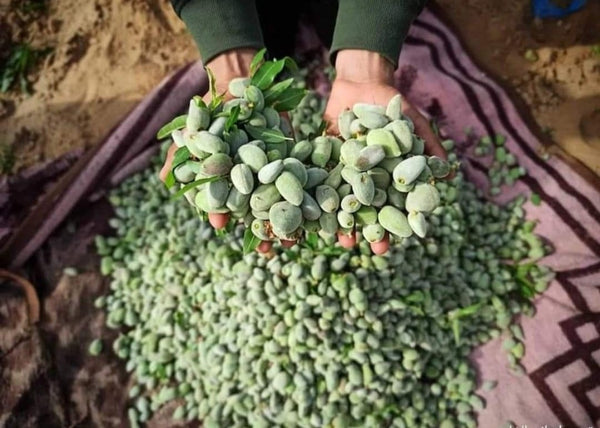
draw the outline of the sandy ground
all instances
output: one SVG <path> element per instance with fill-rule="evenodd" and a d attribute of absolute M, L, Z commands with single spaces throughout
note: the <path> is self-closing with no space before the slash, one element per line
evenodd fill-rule
<path fill-rule="evenodd" d="M 88 148 L 99 142 L 126 113 L 167 74 L 198 57 L 197 50 L 167 0 L 97 0 L 82 2 L 74 0 L 52 0 L 46 12 L 32 15 L 14 11 L 20 0 L 0 0 L 0 40 L 28 41 L 35 47 L 54 47 L 54 52 L 45 58 L 32 77 L 33 95 L 0 94 L 0 143 L 14 151 L 16 160 L 12 174 L 25 167 L 54 159 L 74 149 Z M 495 75 L 523 101 L 541 128 L 558 144 L 600 174 L 600 55 L 592 53 L 592 45 L 600 43 L 600 2 L 591 0 L 584 10 L 560 21 L 554 20 L 536 21 L 531 18 L 527 0 L 436 0 L 457 30 L 476 60 Z M 535 61 L 525 59 L 527 50 L 532 50 Z"/>

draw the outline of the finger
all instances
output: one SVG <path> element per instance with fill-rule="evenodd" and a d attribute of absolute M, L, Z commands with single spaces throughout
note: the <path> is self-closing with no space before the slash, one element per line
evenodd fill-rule
<path fill-rule="evenodd" d="M 159 177 L 161 181 L 165 181 L 167 176 L 171 169 L 174 154 L 178 147 L 174 142 L 168 149 L 164 164 L 159 173 Z"/>
<path fill-rule="evenodd" d="M 272 246 L 272 242 L 268 241 L 261 241 L 261 242 L 257 247 L 256 249 L 258 253 L 264 254 L 268 253 L 271 250 Z"/>
<path fill-rule="evenodd" d="M 389 249 L 389 236 L 386 231 L 386 233 L 383 239 L 379 241 L 371 243 L 370 245 L 372 252 L 376 255 L 381 255 L 386 253 Z"/>
<path fill-rule="evenodd" d="M 447 159 L 447 155 L 439 139 L 433 131 L 427 119 L 410 104 L 405 102 L 403 106 L 403 113 L 413 121 L 415 128 L 415 133 L 425 140 L 425 150 L 428 154 L 437 156 L 443 159 Z"/>
<path fill-rule="evenodd" d="M 290 248 L 295 245 L 296 241 L 297 240 L 282 240 L 284 239 L 280 240 L 281 245 L 285 248 Z"/>
<path fill-rule="evenodd" d="M 220 229 L 224 228 L 227 224 L 229 220 L 229 214 L 225 213 L 209 213 L 208 215 L 209 223 L 216 229 Z"/>
<path fill-rule="evenodd" d="M 338 241 L 340 245 L 344 248 L 349 249 L 353 248 L 356 244 L 356 234 L 354 231 L 349 234 L 339 231 L 337 235 Z"/>

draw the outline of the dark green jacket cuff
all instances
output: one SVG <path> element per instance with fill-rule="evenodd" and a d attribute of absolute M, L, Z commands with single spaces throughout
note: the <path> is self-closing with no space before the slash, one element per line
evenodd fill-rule
<path fill-rule="evenodd" d="M 178 15 L 182 18 L 193 37 L 199 49 L 202 59 L 205 64 L 222 52 L 237 48 L 262 48 L 264 45 L 258 16 L 254 1 L 250 0 L 172 0 L 173 7 Z"/>
<path fill-rule="evenodd" d="M 420 13 L 424 6 L 426 0 L 339 0 L 339 5 L 336 24 L 331 49 L 332 61 L 333 65 L 337 51 L 344 49 L 360 49 L 378 52 L 397 67 L 401 46 L 415 17 Z"/>

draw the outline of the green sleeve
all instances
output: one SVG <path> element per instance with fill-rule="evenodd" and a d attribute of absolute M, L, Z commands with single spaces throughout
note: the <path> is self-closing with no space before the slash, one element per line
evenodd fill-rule
<path fill-rule="evenodd" d="M 203 62 L 207 63 L 220 53 L 236 48 L 254 48 L 261 49 L 264 45 L 258 15 L 254 1 L 250 0 L 171 0 L 175 12 L 182 18 L 193 37 L 199 49 Z"/>
<path fill-rule="evenodd" d="M 338 51 L 344 49 L 360 49 L 378 52 L 397 67 L 401 46 L 415 17 L 420 13 L 424 6 L 426 0 L 339 0 L 339 6 L 331 49 L 332 63 L 334 63 L 335 56 Z"/>

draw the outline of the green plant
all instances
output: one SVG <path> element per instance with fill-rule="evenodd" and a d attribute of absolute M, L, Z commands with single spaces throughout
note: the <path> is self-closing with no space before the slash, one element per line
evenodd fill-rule
<path fill-rule="evenodd" d="M 28 43 L 21 43 L 13 46 L 8 56 L 0 67 L 0 92 L 6 92 L 12 89 L 18 83 L 20 91 L 26 94 L 30 94 L 30 83 L 28 80 L 28 76 L 40 59 L 52 52 L 52 48 L 36 49 L 32 48 Z"/>

